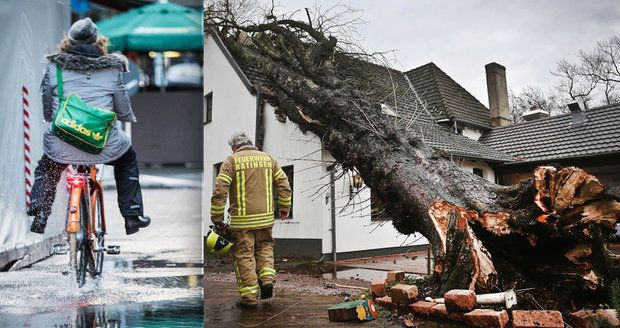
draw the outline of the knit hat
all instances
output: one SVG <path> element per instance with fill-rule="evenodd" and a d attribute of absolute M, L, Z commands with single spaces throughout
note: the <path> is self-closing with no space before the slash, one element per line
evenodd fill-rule
<path fill-rule="evenodd" d="M 71 43 L 76 44 L 80 43 L 87 44 L 92 44 L 97 41 L 98 33 L 98 29 L 96 25 L 92 21 L 89 17 L 81 20 L 76 21 L 70 28 L 68 32 L 68 37 Z"/>

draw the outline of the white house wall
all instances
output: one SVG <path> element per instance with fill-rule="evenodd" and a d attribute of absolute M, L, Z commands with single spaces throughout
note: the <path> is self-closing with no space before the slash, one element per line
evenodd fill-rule
<path fill-rule="evenodd" d="M 370 190 L 366 189 L 357 195 L 349 203 L 350 197 L 349 187 L 350 183 L 350 175 L 346 175 L 335 182 L 336 202 L 336 249 L 338 253 L 371 250 L 398 247 L 412 247 L 418 245 L 428 244 L 426 239 L 417 234 L 407 236 L 398 233 L 390 221 L 372 222 L 370 212 Z M 329 205 L 325 205 L 322 210 L 324 214 L 323 227 L 322 231 L 323 235 L 323 253 L 328 254 L 332 252 L 331 225 L 331 211 Z M 334 159 L 329 152 L 323 151 L 323 160 L 330 163 Z M 324 171 L 324 175 L 329 173 Z"/>
<path fill-rule="evenodd" d="M 227 140 L 233 133 L 244 132 L 250 136 L 254 136 L 255 126 L 255 99 L 242 82 L 229 62 L 211 36 L 207 35 L 205 39 L 204 64 L 204 95 L 213 92 L 212 103 L 212 122 L 204 125 L 204 169 L 203 192 L 203 217 L 206 223 L 210 223 L 210 199 L 214 185 L 214 165 L 223 161 L 231 152 Z M 209 224 L 203 224 L 203 230 L 205 235 L 209 228 Z"/>
<path fill-rule="evenodd" d="M 473 168 L 480 168 L 483 172 L 483 177 L 488 180 L 495 183 L 495 174 L 494 170 L 490 167 L 488 163 L 480 160 L 466 160 L 460 159 L 462 160 L 455 160 L 456 164 L 462 169 L 468 172 L 473 173 Z"/>
<path fill-rule="evenodd" d="M 319 138 L 312 133 L 303 134 L 296 125 L 288 120 L 280 122 L 275 118 L 274 109 L 271 105 L 266 104 L 264 110 L 264 125 L 265 131 L 263 149 L 275 157 L 281 166 L 294 165 L 293 186 L 293 215 L 291 219 L 285 220 L 276 220 L 274 227 L 274 237 L 281 239 L 310 239 L 319 240 L 322 236 L 323 209 L 326 205 L 324 195 L 313 195 L 319 187 L 330 181 L 325 175 L 321 158 L 321 143 Z"/>

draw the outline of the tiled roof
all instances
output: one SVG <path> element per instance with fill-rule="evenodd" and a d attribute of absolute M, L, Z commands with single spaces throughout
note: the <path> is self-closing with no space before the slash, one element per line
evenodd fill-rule
<path fill-rule="evenodd" d="M 573 114 L 567 114 L 495 128 L 484 135 L 480 141 L 487 145 L 516 157 L 520 160 L 528 162 L 592 156 L 613 153 L 620 153 L 620 104 L 589 109 L 584 111 L 586 119 L 582 125 L 572 125 Z"/>
<path fill-rule="evenodd" d="M 434 124 L 432 125 L 416 126 L 411 129 L 416 135 L 422 138 L 425 143 L 434 148 L 443 150 L 455 156 L 471 159 L 482 159 L 487 161 L 500 162 L 511 162 L 515 160 L 513 156 L 511 156 L 506 153 L 488 146 L 482 143 L 459 134 L 453 133 Z"/>
<path fill-rule="evenodd" d="M 437 119 L 451 119 L 485 128 L 490 128 L 490 115 L 489 110 L 470 93 L 433 63 L 432 62 L 406 72 L 414 87 L 421 97 L 428 103 L 428 107 Z"/>
<path fill-rule="evenodd" d="M 446 130 L 435 123 L 436 117 L 430 112 L 420 106 L 403 72 L 365 61 L 343 56 L 338 56 L 337 63 L 337 74 L 355 84 L 358 89 L 367 91 L 368 97 L 374 102 L 387 105 L 396 115 L 395 119 L 400 120 L 402 126 L 415 135 L 421 137 L 430 146 L 447 152 L 455 156 L 499 162 L 511 161 L 512 157 L 476 141 Z M 269 88 L 269 80 L 249 63 L 244 62 L 238 58 L 234 58 L 226 49 L 222 49 L 240 70 L 243 78 L 248 80 L 251 85 L 261 84 Z M 431 93 L 423 93 L 417 92 L 424 103 L 431 103 Z M 408 77 L 412 84 L 416 85 L 410 76 Z M 223 48 L 223 43 L 219 40 L 218 44 Z"/>

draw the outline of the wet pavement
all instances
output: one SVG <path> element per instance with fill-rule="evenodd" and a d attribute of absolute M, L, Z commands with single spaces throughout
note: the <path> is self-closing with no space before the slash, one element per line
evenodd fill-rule
<path fill-rule="evenodd" d="M 369 288 L 371 279 L 385 279 L 387 271 L 393 269 L 395 265 L 417 272 L 426 267 L 426 263 L 415 259 L 423 253 L 351 260 L 342 265 L 335 266 L 330 263 L 319 263 L 305 259 L 285 258 L 276 258 L 277 280 L 275 291 L 276 297 L 272 302 L 259 305 L 257 310 L 239 309 L 234 306 L 238 298 L 235 279 L 230 259 L 209 257 L 205 258 L 205 327 L 317 327 L 321 326 L 338 327 L 357 326 L 361 323 L 345 322 L 329 322 L 327 310 L 329 307 L 361 293 L 360 289 L 336 287 L 332 284 Z M 383 311 L 384 315 L 374 321 L 362 323 L 365 327 L 402 327 L 399 323 L 387 319 L 392 313 Z M 373 264 L 372 268 L 359 268 L 355 265 L 366 265 Z"/>
<path fill-rule="evenodd" d="M 145 189 L 143 193 L 146 212 L 153 220 L 150 227 L 130 236 L 125 236 L 123 222 L 116 204 L 115 190 L 106 190 L 105 203 L 108 226 L 107 244 L 121 245 L 121 255 L 105 255 L 103 276 L 96 279 L 87 278 L 85 286 L 78 288 L 74 277 L 68 273 L 68 255 L 57 255 L 18 271 L 0 273 L 0 327 L 203 327 L 201 232 L 201 189 Z"/>
<path fill-rule="evenodd" d="M 275 299 L 271 302 L 259 304 L 258 309 L 239 309 L 235 307 L 235 302 L 238 297 L 236 291 L 236 283 L 232 280 L 225 281 L 205 280 L 205 327 L 318 327 L 322 326 L 335 327 L 347 327 L 360 325 L 360 323 L 336 322 L 329 321 L 327 309 L 332 305 L 343 301 L 344 296 L 326 295 L 289 288 L 275 287 Z M 400 327 L 398 323 L 391 322 L 384 318 L 380 318 L 377 320 L 363 323 L 363 327 Z"/>

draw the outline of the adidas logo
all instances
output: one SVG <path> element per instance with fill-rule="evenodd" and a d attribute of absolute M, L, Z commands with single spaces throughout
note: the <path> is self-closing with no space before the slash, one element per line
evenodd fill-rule
<path fill-rule="evenodd" d="M 98 141 L 102 139 L 101 133 L 99 132 L 93 132 L 90 130 L 82 126 L 82 124 L 78 124 L 75 120 L 70 120 L 67 118 L 62 118 L 61 123 L 69 127 L 79 133 L 88 137 L 91 137 L 91 134 L 94 139 Z"/>

